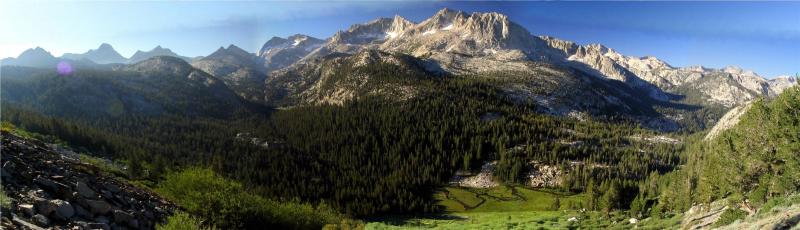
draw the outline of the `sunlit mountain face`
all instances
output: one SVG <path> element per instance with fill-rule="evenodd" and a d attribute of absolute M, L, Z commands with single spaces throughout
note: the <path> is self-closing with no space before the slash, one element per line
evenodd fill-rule
<path fill-rule="evenodd" d="M 0 101 L 2 145 L 2 227 L 10 229 L 467 229 L 544 229 L 669 228 L 788 229 L 798 225 L 798 144 L 800 99 L 795 53 L 800 35 L 795 20 L 800 4 L 790 2 L 740 3 L 686 2 L 202 2 L 4 2 L 0 4 L 0 26 L 14 32 L 0 38 Z"/>

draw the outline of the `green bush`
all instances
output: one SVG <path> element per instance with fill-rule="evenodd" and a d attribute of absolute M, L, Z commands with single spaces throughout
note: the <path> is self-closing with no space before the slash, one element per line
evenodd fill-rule
<path fill-rule="evenodd" d="M 1 184 L 0 187 L 0 205 L 1 207 L 6 209 L 10 208 L 11 204 L 11 200 L 10 199 L 6 194 L 4 189 Z"/>
<path fill-rule="evenodd" d="M 712 227 L 719 227 L 728 225 L 732 223 L 737 220 L 742 219 L 747 216 L 747 212 L 744 211 L 739 209 L 733 208 L 728 208 L 730 209 L 725 210 L 718 220 L 714 223 Z"/>
<path fill-rule="evenodd" d="M 190 213 L 207 219 L 214 225 L 225 229 L 256 228 L 274 227 L 284 229 L 319 229 L 328 223 L 338 223 L 341 217 L 325 205 L 314 206 L 295 201 L 285 202 L 276 202 L 247 192 L 241 184 L 223 177 L 206 168 L 190 168 L 182 171 L 167 175 L 165 180 L 158 186 L 157 191 L 167 197 L 176 202 Z"/>
<path fill-rule="evenodd" d="M 193 217 L 186 213 L 182 212 L 179 212 L 169 217 L 166 224 L 160 224 L 155 228 L 158 230 L 215 230 L 216 228 L 212 226 L 210 227 L 203 226 L 201 220 Z"/>

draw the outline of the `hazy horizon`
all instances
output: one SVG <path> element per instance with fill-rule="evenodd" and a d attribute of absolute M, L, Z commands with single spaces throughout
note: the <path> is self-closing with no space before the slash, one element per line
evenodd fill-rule
<path fill-rule="evenodd" d="M 679 67 L 700 65 L 713 68 L 737 66 L 769 78 L 781 75 L 795 75 L 800 62 L 796 55 L 800 50 L 800 16 L 794 12 L 800 11 L 800 3 L 788 2 L 749 3 L 683 2 L 508 2 L 496 3 L 474 2 L 394 2 L 386 3 L 364 2 L 162 2 L 1 2 L 0 7 L 0 27 L 15 33 L 0 38 L 0 58 L 15 57 L 28 48 L 41 47 L 58 57 L 66 53 L 83 53 L 90 49 L 95 49 L 102 43 L 110 43 L 122 56 L 129 57 L 138 50 L 147 51 L 158 45 L 182 55 L 191 57 L 208 55 L 221 46 L 236 45 L 250 52 L 255 52 L 273 36 L 284 37 L 294 34 L 305 34 L 324 39 L 357 23 L 362 23 L 381 17 L 400 15 L 414 22 L 420 22 L 444 7 L 467 12 L 497 12 L 509 15 L 511 20 L 522 25 L 532 34 L 551 36 L 584 44 L 600 43 L 628 56 L 653 56 Z"/>

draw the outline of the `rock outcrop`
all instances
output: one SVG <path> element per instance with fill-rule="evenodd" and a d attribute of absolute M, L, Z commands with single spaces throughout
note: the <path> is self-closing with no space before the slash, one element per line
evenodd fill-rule
<path fill-rule="evenodd" d="M 713 139 L 726 130 L 731 128 L 736 125 L 739 121 L 742 115 L 749 111 L 752 105 L 752 102 L 736 107 L 728 111 L 712 128 L 709 132 L 704 138 L 705 141 Z"/>
<path fill-rule="evenodd" d="M 175 205 L 149 191 L 132 185 L 120 179 L 105 174 L 101 168 L 83 162 L 73 153 L 48 146 L 38 140 L 22 138 L 10 133 L 2 132 L 2 172 L 3 190 L 11 200 L 10 208 L 2 210 L 3 229 L 154 229 L 157 223 L 161 222 L 176 209 Z"/>

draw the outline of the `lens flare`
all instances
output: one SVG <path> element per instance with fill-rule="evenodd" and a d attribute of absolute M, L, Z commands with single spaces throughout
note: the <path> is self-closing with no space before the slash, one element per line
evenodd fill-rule
<path fill-rule="evenodd" d="M 68 75 L 72 73 L 73 72 L 73 68 L 71 64 L 70 63 L 65 61 L 62 61 L 57 64 L 57 70 L 58 74 L 63 75 Z"/>

